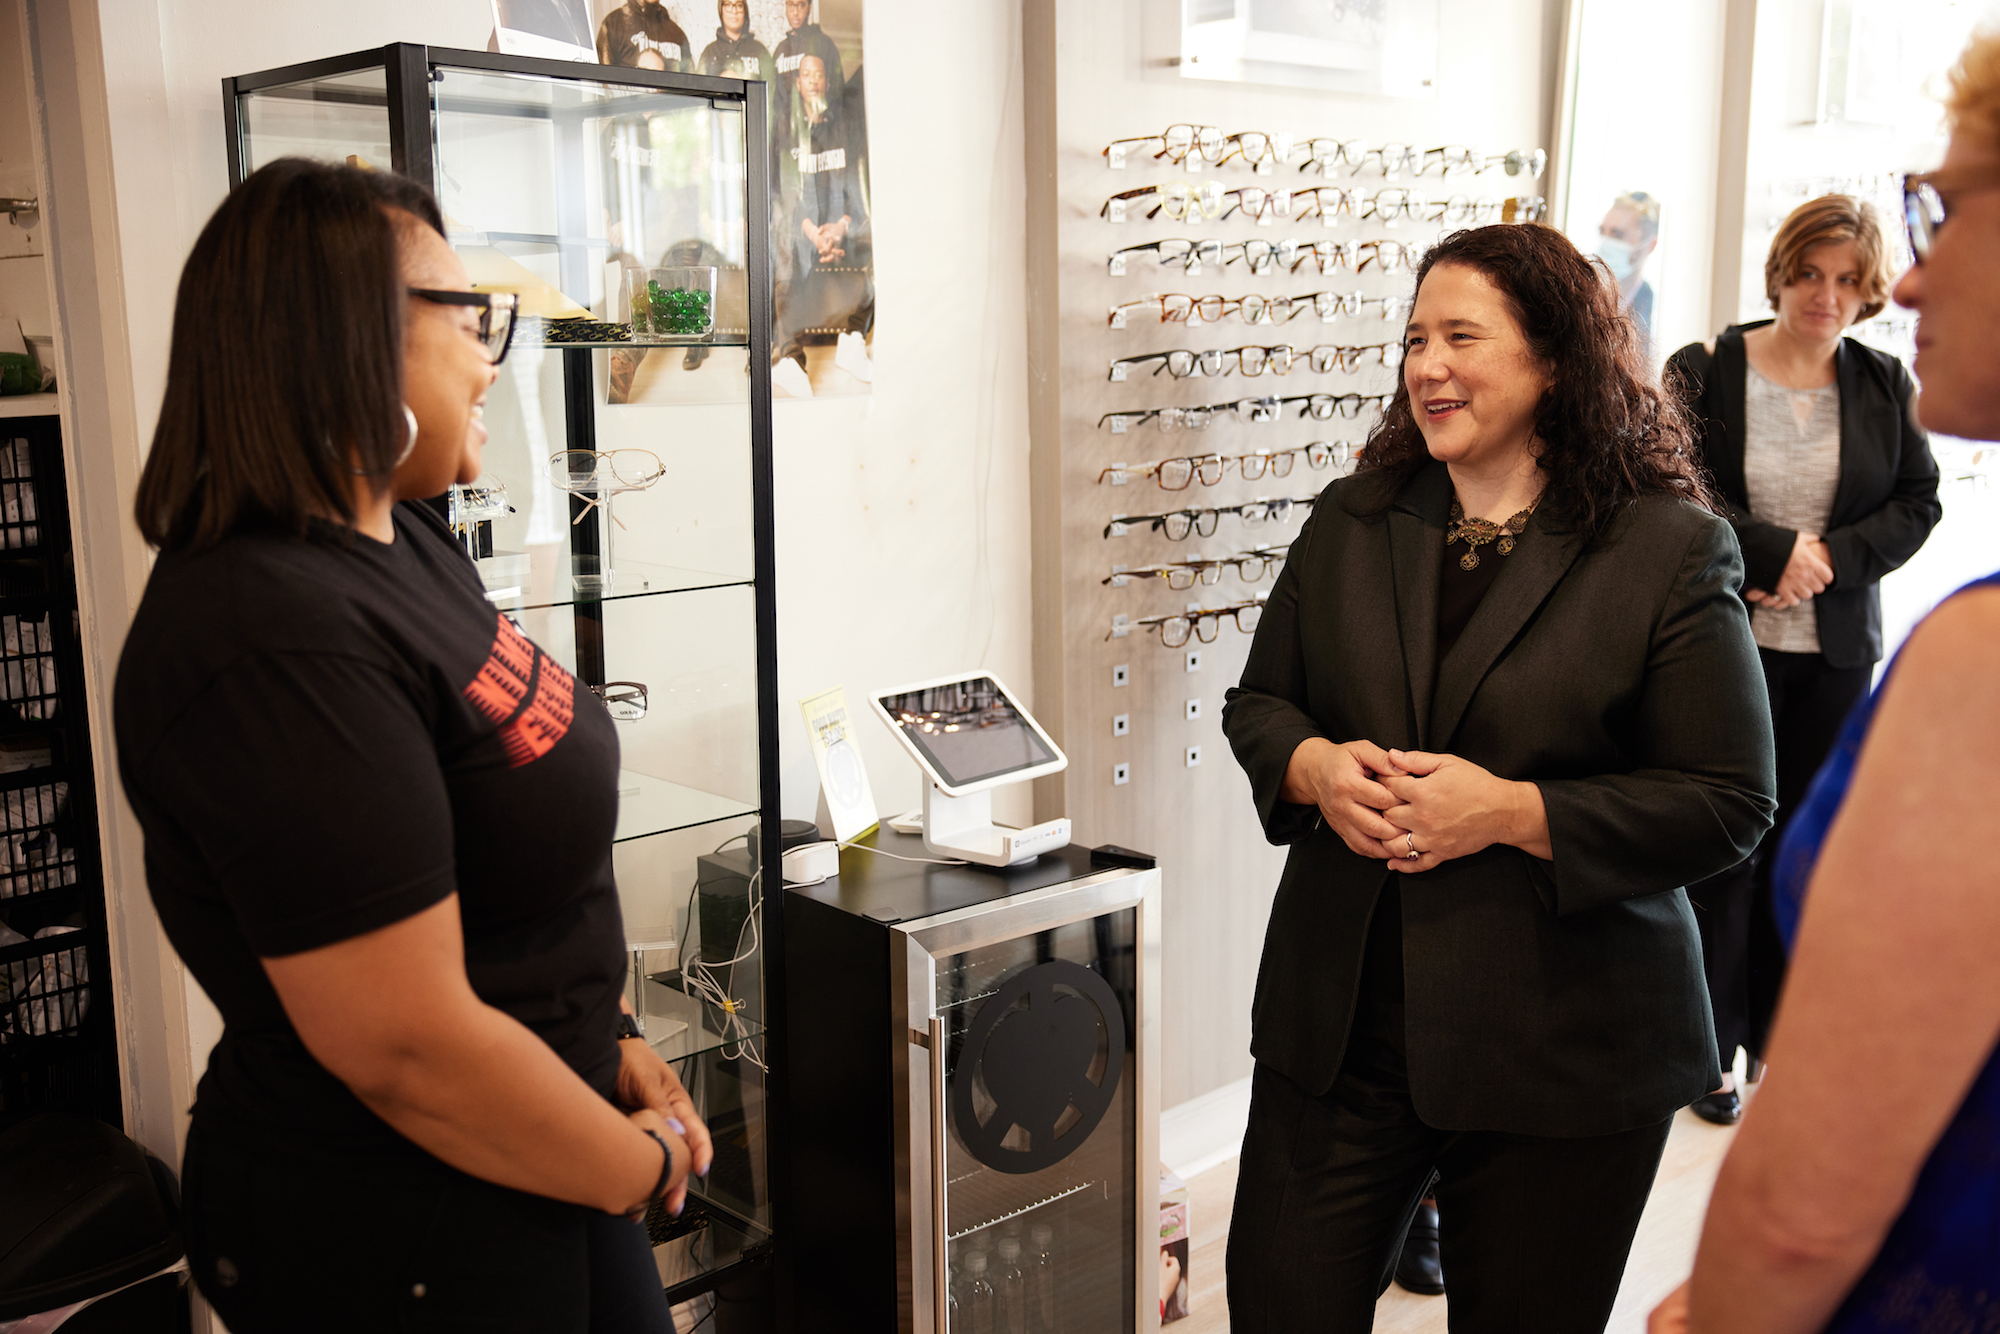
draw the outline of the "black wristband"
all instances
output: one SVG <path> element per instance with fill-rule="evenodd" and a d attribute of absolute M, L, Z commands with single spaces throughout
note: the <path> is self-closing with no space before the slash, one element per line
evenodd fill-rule
<path fill-rule="evenodd" d="M 631 1014 L 621 1012 L 619 1016 L 618 1040 L 636 1039 L 644 1040 L 644 1034 Z"/>
<path fill-rule="evenodd" d="M 655 1200 L 662 1199 L 667 1190 L 672 1172 L 673 1159 L 671 1147 L 665 1139 L 656 1132 L 648 1129 L 643 1132 L 655 1139 L 663 1151 L 664 1161 L 660 1176 L 648 1199 Z"/>

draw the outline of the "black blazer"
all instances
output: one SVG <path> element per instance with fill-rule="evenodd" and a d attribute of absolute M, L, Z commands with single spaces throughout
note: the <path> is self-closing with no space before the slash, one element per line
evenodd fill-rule
<path fill-rule="evenodd" d="M 1840 404 L 1840 468 L 1833 509 L 1825 538 L 1832 555 L 1836 581 L 1815 599 L 1822 654 L 1834 668 L 1871 666 L 1883 656 L 1879 579 L 1911 559 L 1941 518 L 1938 468 L 1912 410 L 1915 384 L 1898 359 L 1844 337 L 1835 356 Z M 1743 552 L 1746 586 L 1770 591 L 1780 578 L 1793 550 L 1798 531 L 1752 518 L 1747 497 L 1744 457 L 1746 360 L 1743 332 L 1770 324 L 1768 320 L 1728 328 L 1717 336 L 1712 354 L 1701 344 L 1690 344 L 1669 358 L 1665 380 L 1678 388 L 1690 414 L 1695 437 Z"/>
<path fill-rule="evenodd" d="M 1401 879 L 1409 1082 L 1418 1113 L 1434 1128 L 1564 1136 L 1600 1135 L 1659 1121 L 1721 1082 L 1696 926 L 1682 888 L 1742 861 L 1773 821 L 1774 750 L 1763 676 L 1739 593 L 1743 567 L 1727 523 L 1668 496 L 1635 502 L 1591 552 L 1538 511 L 1498 574 L 1451 653 L 1435 661 L 1438 585 L 1452 488 L 1444 465 L 1431 463 L 1381 516 L 1358 517 L 1342 505 L 1348 479 L 1330 485 L 1294 545 L 1257 629 L 1241 685 L 1228 692 L 1223 729 L 1246 772 L 1269 840 L 1292 846 L 1268 926 L 1253 1012 L 1252 1052 L 1313 1094 L 1330 1088 L 1342 1060 L 1372 911 L 1391 871 L 1349 850 L 1313 809 L 1278 796 L 1293 750 L 1310 736 L 1456 754 L 1510 780 L 1535 780 L 1546 804 L 1554 861 L 1501 845 Z"/>

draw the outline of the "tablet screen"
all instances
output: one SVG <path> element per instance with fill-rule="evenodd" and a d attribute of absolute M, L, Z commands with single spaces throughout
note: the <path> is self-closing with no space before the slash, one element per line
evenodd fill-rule
<path fill-rule="evenodd" d="M 1058 758 L 991 678 L 979 677 L 924 690 L 877 697 L 891 720 L 951 786 L 958 787 L 1053 762 Z"/>

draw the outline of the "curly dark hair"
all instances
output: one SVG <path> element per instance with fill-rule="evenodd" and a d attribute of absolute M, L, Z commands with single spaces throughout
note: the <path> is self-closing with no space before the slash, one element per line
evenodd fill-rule
<path fill-rule="evenodd" d="M 1615 283 L 1601 263 L 1585 258 L 1560 232 L 1543 225 L 1501 224 L 1457 231 L 1429 250 L 1416 271 L 1414 291 L 1440 265 L 1462 265 L 1480 272 L 1502 292 L 1532 351 L 1550 370 L 1552 381 L 1536 412 L 1539 466 L 1547 476 L 1542 508 L 1594 545 L 1627 503 L 1644 494 L 1675 494 L 1712 510 L 1717 506 L 1694 453 L 1679 398 L 1663 391 L 1648 362 L 1635 321 L 1622 310 Z M 1431 458 L 1413 412 L 1406 379 L 1400 376 L 1396 392 L 1359 456 L 1353 506 L 1359 513 L 1380 513 Z"/>

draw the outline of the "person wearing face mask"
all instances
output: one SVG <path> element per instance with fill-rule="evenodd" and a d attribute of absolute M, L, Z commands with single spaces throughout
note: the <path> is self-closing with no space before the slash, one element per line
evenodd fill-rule
<path fill-rule="evenodd" d="M 1694 428 L 1694 446 L 1716 485 L 1745 556 L 1745 590 L 1766 681 L 1778 748 L 1778 821 L 1750 861 L 1690 890 L 1697 911 L 1724 1075 L 1721 1085 L 1693 1105 L 1698 1115 L 1718 1124 L 1734 1124 L 1742 1104 L 1730 1069 L 1739 1046 L 1758 1075 L 1784 971 L 1784 955 L 1770 910 L 1770 855 L 1849 712 L 1866 691 L 1883 651 L 1879 580 L 1912 558 L 1941 517 L 1937 469 L 1925 432 L 1909 411 L 1916 385 L 1898 360 L 1842 335 L 1849 326 L 1878 314 L 1888 299 L 1887 247 L 1872 207 L 1845 195 L 1829 195 L 1798 206 L 1774 235 L 1765 267 L 1766 294 L 1777 318 L 1728 328 L 1708 344 L 1691 344 L 1668 359 L 1667 380 L 1678 388 Z"/>
<path fill-rule="evenodd" d="M 1269 840 L 1291 849 L 1274 899 L 1253 1006 L 1253 1084 L 1227 1256 L 1231 1329 L 1365 1334 L 1433 1171 L 1454 1331 L 1602 1334 L 1674 1114 L 1719 1078 L 1697 934 L 1683 887 L 1741 861 L 1769 825 L 1773 791 L 1769 714 L 1744 604 L 1738 545 L 1693 463 L 1679 405 L 1659 389 L 1603 272 L 1556 230 L 1507 224 L 1451 234 L 1422 259 L 1398 388 L 1352 474 L 1321 493 L 1274 586 L 1222 721 Z"/>
<path fill-rule="evenodd" d="M 1660 200 L 1641 190 L 1618 196 L 1601 222 L 1594 255 L 1604 262 L 1618 288 L 1622 305 L 1638 324 L 1643 337 L 1651 343 L 1655 291 L 1645 277 L 1646 264 L 1657 247 L 1661 210 Z"/>
<path fill-rule="evenodd" d="M 627 955 L 612 861 L 620 745 L 603 703 L 492 605 L 463 548 L 424 500 L 481 474 L 484 402 L 507 346 L 512 304 L 472 290 L 431 194 L 406 177 L 285 157 L 260 168 L 229 194 L 196 241 L 177 292 L 165 400 L 137 493 L 138 527 L 159 553 L 120 656 L 113 706 L 122 785 L 144 833 L 146 881 L 168 938 L 224 1018 L 193 1106 L 183 1171 L 183 1225 L 194 1282 L 235 1334 L 440 1328 L 605 1334 L 668 1334 L 673 1329 L 642 1216 L 657 1203 L 678 1213 L 690 1173 L 707 1170 L 711 1141 L 678 1079 L 634 1028 L 623 998 Z"/>

